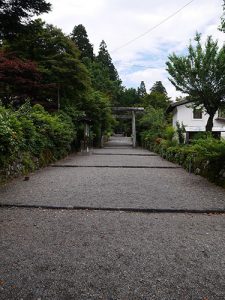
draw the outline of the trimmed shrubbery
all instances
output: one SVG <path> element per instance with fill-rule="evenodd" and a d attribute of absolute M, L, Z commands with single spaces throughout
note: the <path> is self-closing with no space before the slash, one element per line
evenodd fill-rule
<path fill-rule="evenodd" d="M 164 131 L 160 138 L 152 139 L 152 133 L 144 132 L 142 134 L 142 141 L 145 146 L 150 150 L 159 153 L 162 157 L 167 159 L 170 161 L 181 165 L 190 172 L 201 175 L 207 178 L 211 181 L 225 187 L 225 140 L 219 140 L 215 139 L 210 136 L 192 141 L 190 144 L 179 144 L 177 139 L 174 139 L 175 131 L 173 135 L 170 127 Z"/>
<path fill-rule="evenodd" d="M 58 113 L 50 114 L 40 105 L 36 105 L 31 107 L 29 103 L 25 103 L 19 110 L 7 109 L 0 105 L 0 169 L 2 177 L 9 177 L 15 175 L 17 173 L 25 173 L 36 168 L 47 165 L 50 162 L 65 156 L 70 150 L 72 142 L 76 139 L 76 129 L 70 116 L 62 112 Z"/>

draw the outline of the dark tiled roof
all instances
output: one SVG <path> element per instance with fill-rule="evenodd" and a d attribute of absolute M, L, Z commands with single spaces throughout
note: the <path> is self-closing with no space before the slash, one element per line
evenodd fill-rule
<path fill-rule="evenodd" d="M 166 111 L 166 113 L 168 113 L 172 112 L 175 107 L 176 109 L 176 107 L 184 104 L 191 103 L 192 101 L 188 99 L 186 99 L 176 102 L 174 102 L 170 104 Z"/>

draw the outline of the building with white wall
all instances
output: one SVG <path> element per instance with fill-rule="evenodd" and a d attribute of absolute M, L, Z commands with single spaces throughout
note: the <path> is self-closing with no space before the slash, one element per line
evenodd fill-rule
<path fill-rule="evenodd" d="M 187 140 L 193 136 L 193 134 L 200 132 L 204 132 L 206 127 L 207 122 L 209 115 L 203 110 L 194 108 L 192 103 L 190 101 L 186 100 L 181 100 L 183 101 L 176 102 L 171 104 L 167 110 L 167 112 L 172 112 L 173 116 L 173 127 L 176 128 L 176 122 L 183 123 L 185 127 L 186 133 L 186 138 Z M 215 115 L 213 123 L 214 124 L 213 129 L 212 131 L 219 136 L 225 138 L 225 116 L 217 112 Z"/>

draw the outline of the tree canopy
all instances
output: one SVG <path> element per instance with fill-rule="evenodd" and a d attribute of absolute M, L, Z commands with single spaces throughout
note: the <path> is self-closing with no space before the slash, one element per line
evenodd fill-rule
<path fill-rule="evenodd" d="M 7 38 L 12 38 L 18 33 L 22 31 L 33 16 L 37 16 L 43 13 L 49 12 L 51 8 L 51 4 L 43 0 L 1 0 L 0 3 L 0 39 Z"/>
<path fill-rule="evenodd" d="M 119 98 L 119 106 L 126 106 L 124 107 L 134 106 L 140 104 L 140 98 L 137 89 L 133 88 L 124 88 L 121 93 L 121 94 Z"/>
<path fill-rule="evenodd" d="M 117 71 L 113 63 L 112 64 L 112 59 L 107 49 L 107 46 L 104 40 L 100 43 L 99 50 L 97 58 L 97 62 L 101 64 L 103 68 L 104 68 L 108 71 L 110 80 L 114 81 L 119 80 L 118 72 Z"/>
<path fill-rule="evenodd" d="M 29 24 L 26 33 L 19 34 L 13 41 L 5 44 L 5 48 L 8 52 L 12 52 L 21 59 L 25 59 L 32 60 L 36 62 L 41 73 L 42 73 L 43 81 L 47 84 L 52 84 L 56 86 L 48 91 L 48 95 L 44 94 L 43 97 L 48 97 L 53 101 L 57 101 L 58 95 L 58 89 L 60 89 L 60 97 L 62 106 L 68 103 L 82 107 L 82 102 L 87 93 L 90 86 L 90 79 L 86 68 L 79 59 L 79 52 L 76 46 L 69 38 L 65 36 L 61 30 L 51 25 L 46 24 L 39 19 Z"/>
<path fill-rule="evenodd" d="M 52 25 L 47 24 L 40 19 L 36 19 L 26 23 L 21 31 L 14 32 L 13 38 L 5 36 L 2 44 L 0 48 L 1 53 L 0 64 L 1 93 L 0 98 L 4 105 L 9 105 L 13 104 L 19 106 L 29 98 L 31 104 L 40 103 L 50 111 L 54 111 L 59 107 L 74 118 L 75 121 L 79 115 L 85 115 L 93 120 L 93 130 L 96 138 L 106 130 L 109 130 L 114 122 L 111 110 L 112 103 L 115 103 L 122 89 L 121 82 L 118 78 L 114 80 L 118 75 L 116 70 L 107 51 L 106 43 L 99 51 L 100 55 L 99 61 L 93 54 L 93 48 L 88 39 L 86 30 L 82 24 L 74 27 L 73 36 L 67 36 L 58 28 Z M 86 45 L 80 45 L 80 49 L 78 49 L 78 42 L 82 41 L 82 33 L 86 40 Z M 75 38 L 79 38 L 77 44 Z M 115 72 L 113 77 L 112 69 Z"/>
<path fill-rule="evenodd" d="M 191 43 L 188 49 L 188 54 L 185 56 L 178 56 L 175 54 L 170 55 L 167 64 L 167 70 L 170 76 L 169 80 L 175 86 L 177 90 L 189 95 L 190 100 L 197 106 L 199 105 L 203 105 L 206 111 L 210 115 L 206 127 L 206 131 L 212 131 L 214 115 L 218 109 L 224 105 L 225 93 L 225 46 L 219 49 L 217 41 L 213 41 L 211 36 L 208 37 L 204 47 L 201 43 L 201 37 L 198 33 L 195 38 L 196 44 L 194 47 Z"/>
<path fill-rule="evenodd" d="M 223 14 L 221 18 L 221 29 L 220 27 L 221 31 L 223 31 L 225 34 L 225 0 L 224 0 L 223 9 Z"/>
<path fill-rule="evenodd" d="M 146 95 L 143 100 L 143 103 L 144 107 L 148 107 L 150 106 L 154 108 L 155 109 L 161 109 L 164 111 L 165 111 L 171 102 L 169 98 L 163 93 L 157 92 L 151 92 L 151 93 Z"/>
<path fill-rule="evenodd" d="M 144 81 L 141 81 L 140 86 L 138 89 L 138 95 L 141 99 L 142 98 L 147 94 L 145 85 Z"/>
<path fill-rule="evenodd" d="M 39 89 L 43 87 L 41 83 L 41 73 L 37 68 L 37 64 L 31 61 L 26 60 L 22 60 L 16 57 L 7 54 L 0 50 L 0 88 L 1 92 L 0 94 L 2 101 L 6 106 L 10 103 L 18 104 L 22 102 L 29 97 L 30 98 L 38 95 Z"/>
<path fill-rule="evenodd" d="M 163 94 L 167 96 L 167 92 L 161 81 L 156 81 L 150 90 L 151 93 L 157 92 L 158 93 Z"/>
<path fill-rule="evenodd" d="M 78 24 L 80 25 L 75 26 L 71 34 L 71 38 L 73 42 L 74 41 L 81 53 L 80 57 L 82 58 L 86 57 L 91 59 L 93 62 L 94 56 L 93 50 L 93 46 L 90 42 L 88 38 L 87 32 L 85 28 L 82 24 Z"/>

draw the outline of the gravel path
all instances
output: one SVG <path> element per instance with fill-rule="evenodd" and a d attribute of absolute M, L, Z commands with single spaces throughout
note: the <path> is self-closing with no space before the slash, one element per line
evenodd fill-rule
<path fill-rule="evenodd" d="M 177 168 L 178 166 L 165 160 L 158 156 L 154 155 L 148 155 L 144 153 L 136 154 L 132 153 L 125 155 L 118 154 L 111 151 L 111 155 L 104 152 L 98 152 L 88 156 L 76 155 L 72 155 L 67 158 L 56 163 L 55 165 L 76 166 L 122 166 L 126 167 L 130 166 L 137 167 L 141 166 L 142 167 L 173 167 Z"/>
<path fill-rule="evenodd" d="M 5 204 L 69 207 L 86 206 L 86 207 L 119 208 L 170 209 L 205 210 L 225 210 L 225 190 L 210 183 L 202 177 L 190 174 L 178 166 L 167 161 L 145 150 L 128 148 L 126 149 L 103 149 L 95 150 L 93 155 L 88 156 L 72 155 L 67 158 L 56 163 L 53 168 L 52 166 L 31 174 L 29 181 L 24 181 L 20 178 L 0 188 L 0 203 Z"/>
<path fill-rule="evenodd" d="M 199 176 L 190 175 L 182 169 L 151 169 L 89 168 L 55 168 L 49 167 L 32 175 L 29 181 L 17 180 L 0 189 L 0 202 L 5 204 L 40 205 L 67 207 L 75 206 L 124 208 L 173 209 L 225 209 L 225 190 L 215 186 Z"/>
<path fill-rule="evenodd" d="M 225 300 L 225 237 L 224 233 L 225 223 L 225 215 L 218 215 L 148 214 L 115 212 L 75 211 L 28 209 L 16 209 L 5 209 L 1 211 L 2 240 L 1 255 L 5 259 L 0 261 L 1 273 L 1 299 L 22 299 L 26 300 L 49 299 L 67 300 L 78 299 L 110 299 L 185 300 Z"/>
<path fill-rule="evenodd" d="M 145 150 L 133 149 L 121 140 L 117 143 L 114 139 L 105 149 L 95 149 L 92 156 L 72 156 L 60 161 L 53 167 L 49 167 L 31 174 L 29 182 L 19 178 L 0 188 L 0 203 L 9 205 L 48 206 L 50 209 L 36 208 L 1 207 L 0 212 L 1 259 L 0 264 L 0 299 L 31 300 L 71 300 L 75 299 L 88 300 L 96 299 L 113 300 L 119 299 L 126 300 L 225 300 L 225 214 L 159 213 L 149 213 L 114 211 L 98 211 L 94 208 L 106 208 L 177 210 L 225 210 L 225 190 L 214 185 L 199 176 L 190 175 L 184 170 Z M 59 207 L 71 208 L 80 206 L 93 208 L 87 210 L 66 210 Z"/>

